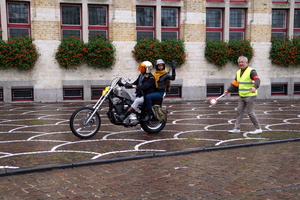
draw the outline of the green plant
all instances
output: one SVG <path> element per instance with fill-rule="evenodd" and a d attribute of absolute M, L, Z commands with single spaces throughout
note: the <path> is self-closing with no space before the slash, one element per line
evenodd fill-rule
<path fill-rule="evenodd" d="M 95 35 L 95 36 L 91 38 L 89 42 L 86 44 L 80 39 L 73 36 L 63 39 L 56 52 L 55 57 L 61 67 L 68 69 L 76 67 L 82 63 L 86 63 L 90 66 L 96 68 L 105 68 L 110 67 L 114 64 L 115 60 L 115 48 L 111 42 L 105 40 L 105 38 L 99 35 Z"/>
<path fill-rule="evenodd" d="M 113 44 L 109 41 L 108 41 L 103 37 L 99 35 L 94 36 L 96 37 L 91 38 L 91 39 L 87 45 L 87 50 L 88 54 L 86 58 L 86 63 L 90 66 L 94 67 L 95 68 L 106 68 L 112 66 L 116 60 L 114 55 L 115 53 L 115 48 Z"/>
<path fill-rule="evenodd" d="M 0 64 L 2 69 L 13 68 L 22 71 L 27 71 L 32 70 L 38 58 L 38 52 L 35 45 L 32 43 L 32 39 L 27 36 L 25 37 L 13 38 L 9 38 L 7 42 L 6 42 L 2 40 L 0 42 Z"/>
<path fill-rule="evenodd" d="M 166 64 L 171 64 L 172 60 L 176 61 L 178 66 L 179 66 L 185 63 L 186 59 L 186 55 L 185 50 L 184 41 L 176 39 L 173 39 L 165 40 L 161 42 L 157 39 L 153 38 L 143 38 L 139 40 L 138 40 L 132 52 L 135 59 L 138 62 L 147 60 L 153 63 L 157 60 L 159 59 L 163 59 L 164 60 Z"/>
<path fill-rule="evenodd" d="M 161 44 L 159 40 L 154 38 L 143 38 L 139 40 L 138 39 L 136 46 L 135 44 L 134 49 L 132 52 L 136 61 L 149 61 L 153 63 L 157 60 L 161 58 L 162 52 Z"/>
<path fill-rule="evenodd" d="M 236 64 L 238 64 L 238 61 L 237 61 L 240 56 L 244 56 L 248 58 L 248 62 L 250 62 L 252 60 L 254 53 L 249 40 L 232 40 L 228 42 L 229 54 L 229 58 L 228 56 L 229 61 L 231 61 Z"/>
<path fill-rule="evenodd" d="M 249 62 L 250 62 L 253 57 L 254 53 L 253 49 L 250 43 L 250 41 L 246 40 L 232 40 L 228 43 L 223 41 L 215 41 L 207 40 L 206 42 L 205 53 L 205 57 L 208 61 L 209 62 L 215 64 L 217 67 L 222 68 L 227 64 L 227 62 L 231 61 L 235 64 L 239 64 L 238 63 L 237 61 L 238 57 L 243 56 L 247 57 Z"/>
<path fill-rule="evenodd" d="M 60 44 L 56 53 L 55 52 L 55 57 L 58 62 L 59 66 L 60 66 L 67 69 L 70 68 L 74 67 L 81 64 L 86 59 L 87 49 L 87 48 L 83 41 L 78 38 L 74 36 L 71 36 L 71 37 L 63 39 Z"/>
<path fill-rule="evenodd" d="M 300 37 L 295 37 L 291 39 L 287 38 L 273 37 L 271 41 L 270 58 L 272 63 L 277 65 L 286 67 L 300 65 Z"/>
<path fill-rule="evenodd" d="M 174 60 L 175 60 L 178 66 L 179 64 L 179 66 L 186 62 L 186 56 L 184 42 L 183 40 L 168 39 L 161 42 L 161 48 L 162 48 L 161 52 L 162 58 L 165 62 L 167 64 L 171 64 L 173 59 Z"/>
<path fill-rule="evenodd" d="M 205 58 L 211 63 L 215 64 L 216 66 L 221 68 L 225 66 L 228 61 L 229 53 L 228 45 L 226 42 L 222 41 L 214 41 L 208 40 L 206 41 L 205 54 Z"/>
<path fill-rule="evenodd" d="M 5 41 L 1 40 L 0 41 L 0 67 L 1 69 L 5 69 L 9 67 L 9 63 L 8 61 L 10 60 L 8 56 L 9 51 L 10 53 L 10 48 L 9 48 L 7 43 Z"/>

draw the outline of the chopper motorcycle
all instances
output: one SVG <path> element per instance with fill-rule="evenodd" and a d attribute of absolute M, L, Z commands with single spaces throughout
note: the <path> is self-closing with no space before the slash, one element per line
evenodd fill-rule
<path fill-rule="evenodd" d="M 111 123 L 115 125 L 121 125 L 125 127 L 131 127 L 136 126 L 139 124 L 144 131 L 150 134 L 158 133 L 166 126 L 167 117 L 163 120 L 157 120 L 155 113 L 158 110 L 154 107 L 161 107 L 163 98 L 157 102 L 153 102 L 151 118 L 147 121 L 142 121 L 144 114 L 144 105 L 140 105 L 139 108 L 140 112 L 135 112 L 134 115 L 130 115 L 122 122 L 118 120 L 117 115 L 124 114 L 133 102 L 129 94 L 124 87 L 126 80 L 124 77 L 116 77 L 111 81 L 110 86 L 106 87 L 102 92 L 102 95 L 93 107 L 83 107 L 79 108 L 73 112 L 70 118 L 70 128 L 73 134 L 81 139 L 85 139 L 93 137 L 99 130 L 101 125 L 101 118 L 99 112 L 100 107 L 103 105 L 104 101 L 108 101 L 108 110 L 106 113 Z"/>

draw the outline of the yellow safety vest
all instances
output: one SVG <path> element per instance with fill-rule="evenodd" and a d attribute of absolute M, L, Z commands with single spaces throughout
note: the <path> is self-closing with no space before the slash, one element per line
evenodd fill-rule
<path fill-rule="evenodd" d="M 258 93 L 256 89 L 256 92 L 252 93 L 251 89 L 254 85 L 251 78 L 250 79 L 250 74 L 253 68 L 249 67 L 248 66 L 241 77 L 241 69 L 237 71 L 236 75 L 238 84 L 239 91 L 239 95 L 242 97 L 253 96 L 257 96 Z"/>

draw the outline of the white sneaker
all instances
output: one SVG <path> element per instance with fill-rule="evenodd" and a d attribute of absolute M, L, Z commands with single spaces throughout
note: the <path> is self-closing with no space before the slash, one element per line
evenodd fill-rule
<path fill-rule="evenodd" d="M 234 129 L 228 131 L 228 132 L 233 133 L 240 133 L 241 132 L 240 129 L 238 129 L 234 128 Z"/>
<path fill-rule="evenodd" d="M 255 129 L 255 130 L 248 133 L 252 134 L 257 134 L 262 133 L 262 129 Z"/>
<path fill-rule="evenodd" d="M 137 118 L 135 113 L 131 113 L 129 116 L 129 119 L 132 120 L 136 120 Z"/>

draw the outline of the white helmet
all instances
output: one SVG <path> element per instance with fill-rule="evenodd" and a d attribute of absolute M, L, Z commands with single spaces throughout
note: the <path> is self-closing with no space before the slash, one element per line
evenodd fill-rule
<path fill-rule="evenodd" d="M 159 59 L 157 60 L 155 66 L 156 64 L 156 70 L 159 70 L 158 67 L 159 64 L 163 64 L 164 67 L 163 70 L 165 69 L 165 62 L 161 59 Z"/>
<path fill-rule="evenodd" d="M 153 67 L 152 63 L 149 61 L 144 61 L 141 63 L 140 64 L 138 68 L 138 70 L 142 73 L 151 73 L 151 71 Z"/>

